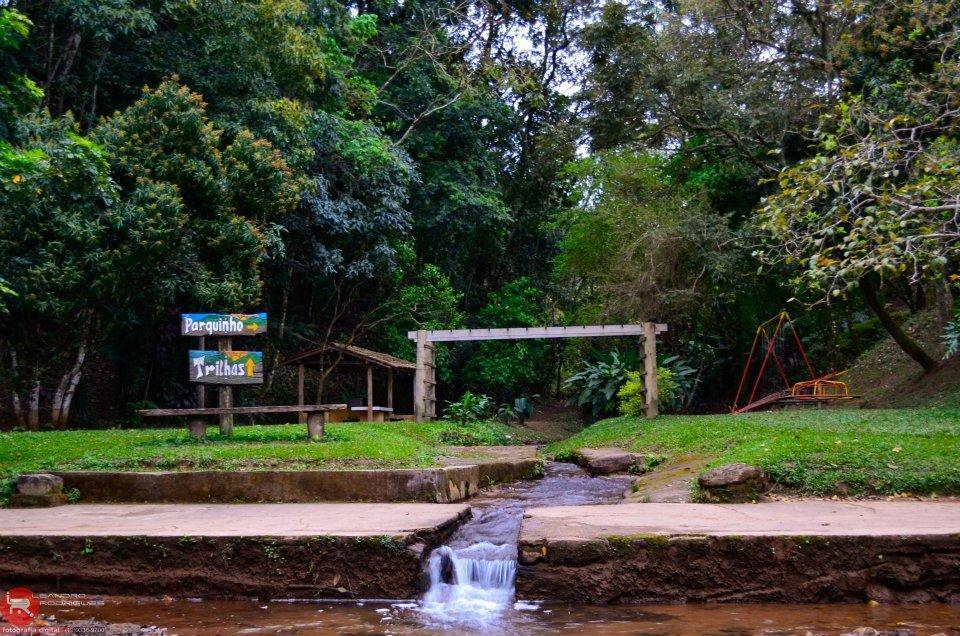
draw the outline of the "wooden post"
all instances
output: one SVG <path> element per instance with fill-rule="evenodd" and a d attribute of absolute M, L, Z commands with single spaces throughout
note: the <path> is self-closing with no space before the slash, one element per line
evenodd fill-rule
<path fill-rule="evenodd" d="M 233 405 L 233 387 L 228 385 L 219 387 L 219 408 L 231 408 Z M 219 417 L 219 423 L 220 433 L 224 435 L 228 435 L 232 434 L 234 422 L 234 416 L 231 414 L 221 414 Z M 232 347 L 232 339 L 228 337 L 220 338 L 218 347 L 220 351 L 229 351 Z"/>
<path fill-rule="evenodd" d="M 367 404 L 367 422 L 373 422 L 373 369 L 372 365 L 368 364 L 366 366 L 367 390 L 366 400 Z"/>
<path fill-rule="evenodd" d="M 297 393 L 298 401 L 298 406 L 303 406 L 305 403 L 305 365 L 301 362 L 298 366 Z M 298 421 L 301 425 L 307 421 L 307 414 L 301 411 L 298 415 Z"/>
<path fill-rule="evenodd" d="M 657 416 L 659 403 L 657 379 L 656 332 L 656 325 L 652 323 L 644 323 L 644 334 L 642 348 L 644 367 L 645 411 L 646 417 L 653 418 Z"/>
<path fill-rule="evenodd" d="M 205 408 L 205 385 L 202 383 L 198 383 L 198 408 Z M 205 350 L 205 337 L 201 336 L 199 339 L 199 348 L 201 351 Z"/>
<path fill-rule="evenodd" d="M 419 422 L 423 421 L 425 417 L 425 375 L 426 369 L 425 365 L 426 349 L 426 330 L 418 330 L 416 333 L 416 366 L 414 384 L 414 406 L 415 420 Z"/>
<path fill-rule="evenodd" d="M 436 401 L 436 345 L 432 342 L 428 342 L 425 347 L 426 351 L 424 364 L 425 368 L 425 385 L 424 389 L 425 409 L 425 417 L 429 419 L 433 419 L 437 418 Z"/>
<path fill-rule="evenodd" d="M 393 400 L 394 378 L 394 372 L 392 368 L 388 369 L 387 390 L 387 402 L 386 406 L 391 409 L 393 408 Z M 389 416 L 392 412 L 388 414 Z"/>
<path fill-rule="evenodd" d="M 189 431 L 192 438 L 201 439 L 206 435 L 207 418 L 203 416 L 193 416 L 189 422 Z"/>
<path fill-rule="evenodd" d="M 325 426 L 328 421 L 329 415 L 327 411 L 318 412 L 314 411 L 309 413 L 307 416 L 308 439 L 315 441 L 321 439 L 325 433 Z"/>

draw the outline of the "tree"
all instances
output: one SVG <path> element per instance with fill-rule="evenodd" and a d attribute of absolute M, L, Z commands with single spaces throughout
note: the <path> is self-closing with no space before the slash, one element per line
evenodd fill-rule
<path fill-rule="evenodd" d="M 259 267 L 272 243 L 271 215 L 296 206 L 299 188 L 279 154 L 267 143 L 241 130 L 229 144 L 206 117 L 201 99 L 170 81 L 105 122 L 94 132 L 97 142 L 81 136 L 71 117 L 53 119 L 39 115 L 21 119 L 17 143 L 6 156 L 31 160 L 0 162 L 0 251 L 9 256 L 0 266 L 0 274 L 16 294 L 2 320 L 5 352 L 10 362 L 13 410 L 24 425 L 36 430 L 44 402 L 49 404 L 50 424 L 64 427 L 88 357 L 118 332 L 143 326 L 173 306 L 188 304 L 226 310 L 250 308 L 260 295 Z"/>
<path fill-rule="evenodd" d="M 114 210 L 118 195 L 102 148 L 77 134 L 75 125 L 69 120 L 56 121 L 39 116 L 23 121 L 23 143 L 9 153 L 30 158 L 25 162 L 0 162 L 0 251 L 5 255 L 0 264 L 0 275 L 17 295 L 9 303 L 9 312 L 0 318 L 12 392 L 12 409 L 20 425 L 36 430 L 40 424 L 41 390 L 51 382 L 57 387 L 51 399 L 51 420 L 56 426 L 64 422 L 90 344 L 100 333 L 124 272 L 118 267 L 115 236 L 123 233 L 124 219 Z"/>
<path fill-rule="evenodd" d="M 770 176 L 804 152 L 804 141 L 796 134 L 816 118 L 818 106 L 831 104 L 838 91 L 834 45 L 850 30 L 857 12 L 849 3 L 831 0 L 777 0 L 757 3 L 746 0 L 687 0 L 674 3 L 640 2 L 608 2 L 596 21 L 585 26 L 582 39 L 591 62 L 580 98 L 587 109 L 587 124 L 594 148 L 611 148 L 620 144 L 639 141 L 664 149 L 683 152 L 683 143 L 694 136 L 722 155 L 737 157 L 763 175 Z M 769 149 L 781 149 L 780 153 L 768 154 Z"/>
<path fill-rule="evenodd" d="M 521 340 L 513 342 L 503 342 L 491 341 L 479 343 L 471 353 L 463 369 L 464 383 L 496 392 L 498 399 L 515 396 L 529 390 L 548 375 L 544 370 L 547 350 L 544 343 L 533 340 Z M 481 327 L 527 327 L 538 326 L 544 324 L 543 293 L 527 278 L 519 278 L 504 285 L 500 290 L 490 293 L 486 303 L 478 313 L 478 321 Z"/>
<path fill-rule="evenodd" d="M 733 238 L 724 218 L 713 213 L 700 188 L 679 186 L 669 177 L 667 161 L 646 152 L 623 148 L 598 154 L 568 166 L 568 173 L 573 181 L 579 205 L 568 213 L 561 253 L 556 261 L 557 273 L 579 293 L 581 307 L 593 319 L 636 320 L 667 319 L 694 312 L 713 282 L 723 276 Z"/>
<path fill-rule="evenodd" d="M 782 171 L 777 180 L 779 190 L 763 205 L 761 224 L 775 239 L 762 253 L 768 262 L 795 262 L 801 267 L 796 283 L 825 297 L 843 297 L 859 287 L 865 300 L 903 350 L 927 371 L 937 363 L 891 318 L 877 292 L 878 284 L 905 276 L 913 285 L 946 277 L 948 263 L 960 254 L 960 82 L 956 8 L 946 11 L 947 4 L 914 3 L 907 8 L 889 3 L 876 8 L 880 15 L 869 22 L 858 49 L 895 37 L 900 47 L 877 76 L 862 83 L 860 91 L 849 94 L 820 122 L 818 154 Z M 905 8 L 909 11 L 906 23 L 915 27 L 906 38 L 898 38 Z"/>

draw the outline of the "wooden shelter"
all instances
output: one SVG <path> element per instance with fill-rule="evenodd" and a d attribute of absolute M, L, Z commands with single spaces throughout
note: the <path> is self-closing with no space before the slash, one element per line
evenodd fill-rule
<path fill-rule="evenodd" d="M 343 421 L 359 416 L 367 421 L 385 421 L 391 419 L 408 419 L 413 417 L 412 413 L 408 415 L 398 415 L 394 410 L 394 391 L 399 375 L 408 374 L 412 378 L 418 368 L 415 363 L 381 352 L 343 343 L 331 343 L 324 346 L 302 352 L 282 361 L 281 365 L 297 365 L 297 405 L 305 405 L 305 380 L 307 370 L 316 370 L 322 373 L 334 366 L 364 370 L 366 377 L 366 391 L 363 405 L 349 402 L 346 410 L 329 412 L 330 421 Z M 386 382 L 386 395 L 385 404 L 375 405 L 375 379 L 378 374 L 384 377 Z M 322 385 L 316 398 L 318 403 L 322 401 Z"/>

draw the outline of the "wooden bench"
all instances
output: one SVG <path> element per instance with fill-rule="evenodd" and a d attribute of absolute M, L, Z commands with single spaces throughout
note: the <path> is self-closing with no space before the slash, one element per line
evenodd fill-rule
<path fill-rule="evenodd" d="M 325 425 L 329 418 L 329 412 L 342 410 L 347 408 L 347 404 L 324 404 L 320 405 L 266 406 L 192 408 L 170 409 L 154 409 L 138 410 L 137 414 L 144 417 L 169 417 L 184 416 L 189 417 L 189 430 L 192 437 L 201 438 L 205 435 L 210 416 L 223 415 L 299 413 L 306 413 L 308 438 L 314 440 L 323 436 Z M 221 426 L 221 433 L 230 433 Z"/>
<path fill-rule="evenodd" d="M 373 407 L 351 405 L 347 408 L 339 410 L 332 410 L 329 415 L 328 422 L 345 422 L 357 418 L 361 421 L 380 423 L 386 422 L 393 412 L 393 408 L 381 406 L 371 406 Z"/>

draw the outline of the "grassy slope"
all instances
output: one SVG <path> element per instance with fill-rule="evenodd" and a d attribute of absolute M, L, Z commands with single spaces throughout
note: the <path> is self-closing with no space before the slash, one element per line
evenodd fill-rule
<path fill-rule="evenodd" d="M 0 433 L 0 504 L 7 497 L 14 476 L 20 473 L 43 470 L 131 470 L 313 468 L 412 467 L 433 465 L 445 444 L 486 445 L 522 443 L 529 433 L 494 423 L 476 423 L 463 426 L 447 422 L 402 422 L 385 424 L 348 423 L 328 425 L 325 440 L 308 442 L 304 425 L 238 426 L 233 436 L 226 438 L 214 433 L 202 442 L 192 440 L 184 429 L 90 430 L 29 433 L 25 432 Z"/>
<path fill-rule="evenodd" d="M 743 462 L 761 466 L 769 472 L 776 483 L 807 493 L 824 494 L 833 492 L 872 493 L 960 494 L 960 410 L 926 410 L 798 410 L 737 415 L 663 416 L 653 421 L 623 417 L 600 421 L 571 438 L 549 445 L 547 451 L 562 457 L 581 447 L 613 446 L 663 455 L 669 460 L 682 455 L 699 455 L 709 458 L 711 466 L 735 462 Z"/>
<path fill-rule="evenodd" d="M 867 407 L 893 408 L 931 406 L 935 407 L 960 409 L 960 356 L 954 358 L 932 373 L 925 376 L 919 366 L 903 352 L 891 338 L 887 337 L 861 356 L 849 369 L 844 379 L 848 384 L 852 393 L 863 396 L 859 403 Z M 905 328 L 934 358 L 940 358 L 944 352 L 941 329 L 936 325 L 934 311 L 921 312 L 905 322 Z"/>

